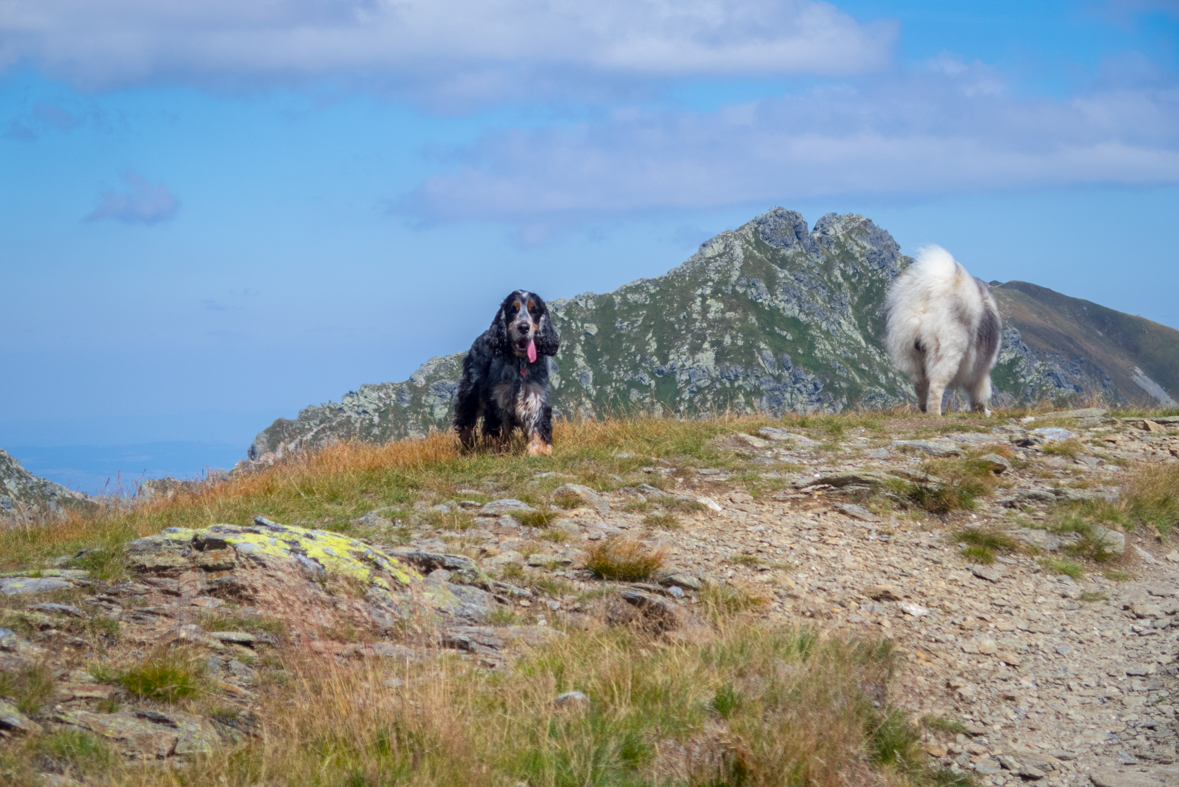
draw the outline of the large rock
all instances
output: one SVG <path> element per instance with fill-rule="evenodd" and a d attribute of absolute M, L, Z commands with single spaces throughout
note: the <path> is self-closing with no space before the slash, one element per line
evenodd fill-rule
<path fill-rule="evenodd" d="M 58 569 L 45 569 L 41 570 L 0 574 L 0 592 L 4 595 L 20 595 L 44 593 L 74 587 L 76 583 L 87 580 L 88 572 L 80 570 Z"/>
<path fill-rule="evenodd" d="M 132 712 L 98 713 L 82 710 L 71 710 L 58 713 L 55 719 L 58 723 L 87 731 L 111 742 L 125 756 L 146 759 L 161 759 L 172 756 L 189 756 L 211 753 L 220 742 L 216 730 L 208 720 L 178 711 L 141 710 Z"/>
<path fill-rule="evenodd" d="M 255 606 L 269 616 L 285 620 L 294 631 L 340 629 L 343 624 L 376 633 L 386 633 L 410 618 L 434 617 L 437 621 L 478 619 L 492 610 L 494 601 L 486 591 L 445 581 L 424 581 L 422 574 L 405 559 L 339 533 L 284 525 L 260 518 L 251 526 L 220 524 L 198 529 L 168 528 L 158 535 L 132 541 L 126 548 L 128 565 L 134 572 L 178 580 L 182 595 L 220 597 Z M 473 565 L 452 556 L 439 556 L 441 563 L 469 573 L 472 585 L 484 577 Z"/>

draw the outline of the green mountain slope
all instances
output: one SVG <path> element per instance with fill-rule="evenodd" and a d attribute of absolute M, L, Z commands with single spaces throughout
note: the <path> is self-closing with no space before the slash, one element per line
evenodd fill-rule
<path fill-rule="evenodd" d="M 852 406 L 883 407 L 911 398 L 911 386 L 889 363 L 880 338 L 880 312 L 888 285 L 909 262 L 893 238 L 870 220 L 854 214 L 823 216 L 811 230 L 800 214 L 779 208 L 707 241 L 688 261 L 660 277 L 635 281 L 607 294 L 585 294 L 549 302 L 563 346 L 553 363 L 553 403 L 558 415 L 590 417 L 632 409 L 687 415 L 720 411 L 837 412 Z M 1171 405 L 1179 387 L 1179 331 L 1026 284 L 1015 282 L 994 287 L 1006 326 L 1000 363 L 994 376 L 999 403 L 1100 392 L 1108 401 Z M 428 361 L 406 381 L 363 386 L 337 402 L 303 409 L 296 420 L 281 419 L 259 434 L 249 452 L 254 460 L 340 439 L 389 440 L 447 428 L 461 367 L 462 353 Z"/>

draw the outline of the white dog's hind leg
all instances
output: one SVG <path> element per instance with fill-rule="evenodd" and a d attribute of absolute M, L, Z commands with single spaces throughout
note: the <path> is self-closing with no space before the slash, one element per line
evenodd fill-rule
<path fill-rule="evenodd" d="M 927 378 L 923 377 L 919 377 L 914 380 L 914 384 L 918 407 L 921 412 L 927 412 L 927 403 L 929 392 L 929 382 Z"/>
<path fill-rule="evenodd" d="M 971 407 L 974 412 L 982 412 L 989 418 L 991 414 L 988 405 L 991 395 L 991 382 L 988 374 L 972 385 L 966 386 L 967 391 L 970 401 Z"/>
<path fill-rule="evenodd" d="M 958 359 L 950 359 L 942 355 L 935 355 L 931 352 L 927 357 L 928 364 L 926 370 L 928 378 L 927 412 L 938 417 L 942 414 L 942 403 L 944 391 L 953 379 L 957 370 Z"/>

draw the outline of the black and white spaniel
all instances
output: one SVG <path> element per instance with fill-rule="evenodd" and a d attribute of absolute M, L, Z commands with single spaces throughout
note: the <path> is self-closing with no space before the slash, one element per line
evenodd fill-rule
<path fill-rule="evenodd" d="M 476 339 L 463 362 L 463 376 L 456 396 L 454 424 L 464 448 L 474 447 L 476 426 L 479 416 L 483 418 L 482 435 L 504 445 L 515 427 L 520 427 L 527 438 L 529 455 L 552 454 L 552 409 L 548 396 L 549 373 L 547 357 L 555 355 L 559 347 L 559 339 L 544 301 L 534 293 L 518 289 L 505 298 L 488 330 Z"/>

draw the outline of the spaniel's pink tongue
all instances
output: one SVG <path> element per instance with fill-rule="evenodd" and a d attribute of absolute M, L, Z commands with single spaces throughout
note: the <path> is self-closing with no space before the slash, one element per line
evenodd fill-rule
<path fill-rule="evenodd" d="M 535 363 L 538 357 L 536 347 L 534 340 L 530 340 L 527 347 L 527 355 L 529 363 Z"/>

